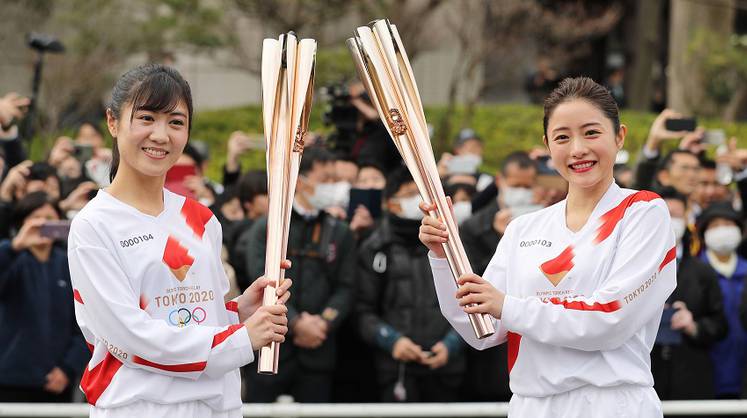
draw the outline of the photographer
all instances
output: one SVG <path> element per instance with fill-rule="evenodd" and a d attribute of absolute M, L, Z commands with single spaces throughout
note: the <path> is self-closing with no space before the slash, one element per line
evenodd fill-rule
<path fill-rule="evenodd" d="M 327 89 L 327 94 L 331 103 L 331 108 L 325 115 L 326 122 L 335 126 L 335 133 L 329 138 L 333 145 L 333 151 L 350 155 L 354 161 L 365 161 L 374 162 L 388 172 L 401 164 L 401 158 L 386 129 L 381 122 L 377 111 L 371 102 L 361 82 L 355 82 L 350 84 L 346 90 L 338 86 L 333 86 Z"/>
<path fill-rule="evenodd" d="M 61 218 L 60 211 L 43 191 L 36 191 L 28 194 L 15 205 L 12 216 L 18 232 L 13 239 L 0 242 L 0 265 L 4 266 L 0 273 L 0 318 L 5 318 L 0 323 L 0 352 L 0 402 L 71 402 L 73 383 L 84 366 L 89 355 L 74 316 L 73 293 L 70 281 L 66 250 L 54 244 L 51 238 L 42 235 L 42 227 L 48 221 L 56 221 Z"/>
<path fill-rule="evenodd" d="M 0 147 L 5 155 L 4 157 L 6 166 L 11 167 L 18 164 L 26 158 L 26 153 L 20 139 L 18 124 L 25 116 L 31 103 L 30 99 L 11 92 L 0 98 Z"/>
<path fill-rule="evenodd" d="M 55 170 L 49 165 L 45 163 L 36 163 L 26 160 L 17 165 L 9 170 L 8 174 L 0 184 L 0 238 L 8 238 L 10 230 L 10 219 L 13 205 L 28 194 L 37 191 L 45 191 L 54 201 L 60 198 L 60 184 L 59 180 L 55 174 Z"/>

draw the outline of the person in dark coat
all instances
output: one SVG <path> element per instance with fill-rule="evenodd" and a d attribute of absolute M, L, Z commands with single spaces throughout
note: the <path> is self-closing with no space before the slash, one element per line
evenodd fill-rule
<path fill-rule="evenodd" d="M 660 195 L 668 205 L 677 242 L 677 286 L 666 304 L 660 331 L 651 354 L 655 390 L 662 400 L 714 399 L 713 373 L 709 352 L 714 343 L 726 337 L 728 328 L 723 305 L 723 299 L 716 274 L 710 267 L 684 249 L 689 248 L 689 232 L 686 227 L 687 199 L 669 186 L 661 190 Z"/>
<path fill-rule="evenodd" d="M 379 226 L 361 246 L 358 256 L 358 273 L 359 291 L 356 307 L 358 327 L 364 341 L 377 348 L 375 362 L 382 401 L 447 402 L 458 400 L 458 389 L 463 375 L 465 364 L 462 352 L 464 345 L 460 338 L 441 314 L 435 290 L 426 248 L 418 241 L 418 232 L 423 214 L 418 207 L 420 198 L 416 184 L 405 168 L 399 168 L 388 177 L 385 192 L 385 203 L 387 210 Z"/>
<path fill-rule="evenodd" d="M 285 343 L 281 344 L 279 373 L 275 376 L 259 375 L 254 371 L 246 372 L 249 388 L 249 402 L 274 402 L 280 394 L 289 394 L 298 402 L 330 402 L 332 381 L 337 357 L 337 331 L 352 308 L 355 295 L 356 278 L 355 273 L 356 244 L 348 225 L 325 212 L 329 197 L 319 193 L 319 185 L 333 182 L 332 157 L 328 151 L 316 147 L 305 150 L 301 163 L 289 231 L 287 257 L 293 265 L 285 274 L 293 279 L 295 289 L 287 304 L 289 329 Z M 249 232 L 251 239 L 248 246 L 247 271 L 250 278 L 263 276 L 265 262 L 267 217 L 256 220 Z"/>
<path fill-rule="evenodd" d="M 61 219 L 59 210 L 43 191 L 30 193 L 16 203 L 12 219 L 19 232 L 13 238 L 0 242 L 0 338 L 0 402 L 71 402 L 74 383 L 83 370 L 90 355 L 75 319 L 73 296 L 66 250 L 40 234 L 41 225 L 47 221 Z"/>

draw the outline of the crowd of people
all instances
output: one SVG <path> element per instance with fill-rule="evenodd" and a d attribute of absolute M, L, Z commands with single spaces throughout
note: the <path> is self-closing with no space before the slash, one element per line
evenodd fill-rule
<path fill-rule="evenodd" d="M 351 100 L 359 111 L 357 137 L 346 153 L 329 147 L 322 136 L 309 135 L 301 163 L 289 231 L 287 276 L 294 282 L 287 314 L 289 332 L 280 350 L 280 368 L 277 376 L 259 375 L 253 363 L 242 369 L 245 402 L 273 402 L 286 394 L 300 402 L 402 402 L 509 401 L 507 344 L 480 351 L 469 347 L 441 314 L 426 247 L 417 238 L 423 215 L 417 186 L 386 137 L 360 86 L 351 88 Z M 742 397 L 747 351 L 747 241 L 744 234 L 743 204 L 747 201 L 747 150 L 738 149 L 735 137 L 727 142 L 728 151 L 713 159 L 700 126 L 693 131 L 669 131 L 665 121 L 682 115 L 666 109 L 655 120 L 635 163 L 619 162 L 615 167 L 615 180 L 620 187 L 655 191 L 667 202 L 677 243 L 677 288 L 666 303 L 651 359 L 656 391 L 661 399 L 734 399 Z M 82 122 L 73 138 L 59 137 L 42 161 L 28 161 L 17 130 L 28 100 L 13 93 L 0 98 L 0 347 L 0 402 L 69 402 L 91 355 L 76 321 L 66 246 L 68 224 L 101 188 L 109 187 L 112 156 L 99 121 Z M 464 128 L 454 140 L 452 150 L 439 156 L 438 167 L 446 194 L 451 197 L 462 240 L 474 272 L 483 275 L 508 225 L 516 218 L 557 203 L 565 197 L 568 185 L 558 174 L 544 146 L 509 154 L 495 173 L 481 171 L 484 147 L 478 132 Z M 264 271 L 268 201 L 266 172 L 241 169 L 241 156 L 254 148 L 251 137 L 237 130 L 227 138 L 227 157 L 220 183 L 205 177 L 210 151 L 204 142 L 192 138 L 166 177 L 166 188 L 208 206 L 222 226 L 223 266 L 231 284 L 226 302 L 247 289 Z"/>

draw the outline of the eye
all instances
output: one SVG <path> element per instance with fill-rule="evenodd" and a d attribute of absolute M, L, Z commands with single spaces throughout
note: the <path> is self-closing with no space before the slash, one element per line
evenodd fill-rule
<path fill-rule="evenodd" d="M 556 136 L 554 139 L 555 142 L 560 142 L 568 140 L 569 138 L 567 135 L 563 134 Z"/>
<path fill-rule="evenodd" d="M 175 119 L 170 122 L 171 123 L 178 126 L 183 126 L 186 124 L 180 119 Z"/>
<path fill-rule="evenodd" d="M 154 119 L 152 115 L 145 113 L 138 115 L 138 119 L 146 121 L 150 121 L 150 122 L 154 121 Z"/>
<path fill-rule="evenodd" d="M 585 136 L 596 136 L 602 133 L 597 130 L 593 129 L 586 131 Z"/>

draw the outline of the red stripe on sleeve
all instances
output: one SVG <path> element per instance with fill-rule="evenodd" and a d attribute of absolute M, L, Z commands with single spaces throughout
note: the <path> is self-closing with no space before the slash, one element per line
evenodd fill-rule
<path fill-rule="evenodd" d="M 520 345 L 520 343 L 522 336 L 519 334 L 508 331 L 507 335 L 508 343 L 508 353 L 507 357 L 508 369 L 509 373 L 510 373 L 518 357 Z"/>
<path fill-rule="evenodd" d="M 212 347 L 213 348 L 225 341 L 229 337 L 234 333 L 239 330 L 245 327 L 243 324 L 235 324 L 230 326 L 225 330 L 215 335 L 213 340 Z"/>
<path fill-rule="evenodd" d="M 80 294 L 78 290 L 74 288 L 73 292 L 74 300 L 80 303 L 80 304 L 84 304 L 84 303 Z"/>
<path fill-rule="evenodd" d="M 206 362 L 201 362 L 167 365 L 151 362 L 138 356 L 133 356 L 133 363 L 155 368 L 166 371 L 175 372 L 196 372 L 204 370 L 206 366 Z"/>
<path fill-rule="evenodd" d="M 108 352 L 103 360 L 92 369 L 85 368 L 80 384 L 81 389 L 84 391 L 89 404 L 95 405 L 97 401 L 110 384 L 112 380 L 122 364 L 121 362 Z"/>
<path fill-rule="evenodd" d="M 672 248 L 666 253 L 666 254 L 662 262 L 659 267 L 659 271 L 660 271 L 668 264 L 675 259 L 676 259 L 676 246 Z"/>
<path fill-rule="evenodd" d="M 660 198 L 657 194 L 646 190 L 642 190 L 630 195 L 624 199 L 614 208 L 605 213 L 601 218 L 602 223 L 597 231 L 597 235 L 594 242 L 598 244 L 600 243 L 610 236 L 616 226 L 623 218 L 627 209 L 634 203 L 641 201 L 651 201 Z"/>
<path fill-rule="evenodd" d="M 93 353 L 94 349 L 95 349 L 94 345 L 90 343 L 87 341 L 85 342 L 90 352 Z"/>
<path fill-rule="evenodd" d="M 574 310 L 608 312 L 614 312 L 620 309 L 620 305 L 619 301 L 614 301 L 604 304 L 596 302 L 590 305 L 582 301 L 569 301 L 555 297 L 549 299 L 549 302 L 556 305 L 560 305 L 567 309 Z"/>
<path fill-rule="evenodd" d="M 233 301 L 226 302 L 225 306 L 228 311 L 234 312 L 238 314 L 238 304 L 237 302 L 232 300 Z"/>

